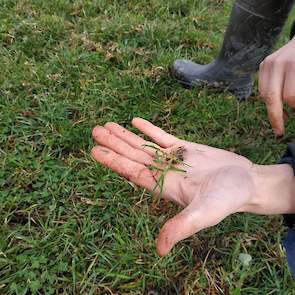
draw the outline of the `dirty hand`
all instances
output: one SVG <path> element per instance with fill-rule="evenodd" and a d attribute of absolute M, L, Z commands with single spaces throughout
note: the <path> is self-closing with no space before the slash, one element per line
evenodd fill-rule
<path fill-rule="evenodd" d="M 259 72 L 259 92 L 265 103 L 267 108 L 269 120 L 274 131 L 277 136 L 280 136 L 284 134 L 284 121 L 283 104 L 286 103 L 295 110 L 295 38 L 294 38 L 283 47 L 267 57 L 265 59 L 260 65 Z"/>
<path fill-rule="evenodd" d="M 184 207 L 180 213 L 166 222 L 160 232 L 157 243 L 157 251 L 161 256 L 168 254 L 176 243 L 203 229 L 217 224 L 227 216 L 236 212 L 252 212 L 262 214 L 269 214 L 295 211 L 295 204 L 290 205 L 293 195 L 289 193 L 293 177 L 292 168 L 288 165 L 261 166 L 252 164 L 249 160 L 234 153 L 178 139 L 143 119 L 134 118 L 132 124 L 155 142 L 165 155 L 175 154 L 175 151 L 182 150 L 181 161 L 175 166 L 187 172 L 170 171 L 166 174 L 163 186 L 162 196 Z M 156 144 L 147 141 L 115 123 L 107 123 L 104 127 L 96 126 L 93 130 L 93 136 L 98 145 L 92 149 L 92 156 L 97 161 L 113 170 L 130 181 L 159 195 L 159 187 L 157 187 L 157 181 L 161 175 L 161 171 L 151 169 L 152 165 L 160 168 L 165 166 L 154 162 L 157 149 L 149 147 Z"/>

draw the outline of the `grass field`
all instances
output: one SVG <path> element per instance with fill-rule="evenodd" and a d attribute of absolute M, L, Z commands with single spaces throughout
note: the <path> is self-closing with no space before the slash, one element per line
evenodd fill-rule
<path fill-rule="evenodd" d="M 174 205 L 156 201 L 146 192 L 131 185 L 110 171 L 93 162 L 89 153 L 93 145 L 91 130 L 95 125 L 113 120 L 127 127 L 134 116 L 143 117 L 181 138 L 235 151 L 260 164 L 275 163 L 285 149 L 286 143 L 294 140 L 295 116 L 290 113 L 286 136 L 279 140 L 274 137 L 267 119 L 264 104 L 258 99 L 257 90 L 249 101 L 239 104 L 228 92 L 218 93 L 209 89 L 185 90 L 169 77 L 168 66 L 174 59 L 184 57 L 205 63 L 211 61 L 218 51 L 226 25 L 231 6 L 231 1 L 198 0 L 152 0 L 148 1 L 66 0 L 0 0 L 0 188 L 0 294 L 253 294 L 295 294 L 295 284 L 288 269 L 281 241 L 284 231 L 279 216 L 268 217 L 240 214 L 228 218 L 216 227 L 206 230 L 178 244 L 170 255 L 160 259 L 155 250 L 155 239 L 164 221 L 179 209 Z M 253 257 L 250 266 L 243 266 L 239 259 L 239 253 L 248 253 Z M 288 40 L 287 27 L 279 43 L 284 44 Z"/>

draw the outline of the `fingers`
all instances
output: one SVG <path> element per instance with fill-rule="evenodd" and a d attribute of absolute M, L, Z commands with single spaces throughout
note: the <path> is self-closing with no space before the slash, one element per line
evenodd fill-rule
<path fill-rule="evenodd" d="M 92 149 L 91 153 L 93 157 L 96 161 L 109 168 L 123 177 L 137 185 L 138 185 L 150 191 L 153 191 L 156 184 L 155 176 L 147 167 L 140 163 L 131 160 L 117 153 L 106 147 L 97 146 Z"/>
<path fill-rule="evenodd" d="M 156 144 L 149 142 L 138 136 L 132 132 L 124 128 L 118 124 L 117 123 L 109 122 L 110 123 L 106 123 L 104 127 L 117 137 L 124 141 L 132 147 L 139 150 L 142 150 L 152 156 L 154 156 L 155 153 L 155 149 L 148 147 L 148 145 L 153 146 L 159 148 Z"/>
<path fill-rule="evenodd" d="M 133 147 L 137 149 L 141 149 L 143 145 L 147 144 L 147 141 L 128 130 L 116 123 L 110 122 L 108 123 L 106 123 L 104 127 L 110 131 L 115 135 L 123 140 Z"/>
<path fill-rule="evenodd" d="M 143 164 L 148 165 L 152 163 L 153 163 L 153 158 L 148 154 L 145 151 L 134 148 L 125 141 L 111 133 L 110 130 L 107 129 L 101 126 L 97 126 L 93 129 L 92 133 L 93 137 L 97 143 L 106 147 L 113 150 L 115 152 L 130 159 Z"/>
<path fill-rule="evenodd" d="M 277 136 L 280 136 L 284 134 L 283 104 L 283 100 L 284 78 L 284 66 L 278 62 L 272 60 L 272 56 L 266 58 L 264 62 L 260 65 L 259 80 L 259 90 L 260 94 L 264 101 L 266 105 L 269 120 L 274 131 Z"/>
<path fill-rule="evenodd" d="M 290 107 L 295 108 L 295 85 L 294 81 L 295 71 L 295 39 L 292 39 L 290 42 L 269 56 L 261 63 L 259 71 L 259 87 L 260 93 L 266 104 L 270 122 L 276 134 L 281 136 L 284 132 L 283 102 L 286 102 Z"/>
<path fill-rule="evenodd" d="M 294 62 L 288 64 L 288 69 L 285 76 L 284 89 L 284 93 L 283 95 L 286 102 L 291 108 L 295 109 L 295 79 L 294 81 L 295 75 L 295 60 L 294 58 Z"/>
<path fill-rule="evenodd" d="M 139 118 L 134 118 L 132 121 L 132 125 L 151 138 L 158 144 L 162 147 L 164 148 L 168 148 L 172 146 L 178 142 L 179 140 L 175 137 L 167 133 L 158 127 L 155 126 L 151 123 L 143 119 Z"/>

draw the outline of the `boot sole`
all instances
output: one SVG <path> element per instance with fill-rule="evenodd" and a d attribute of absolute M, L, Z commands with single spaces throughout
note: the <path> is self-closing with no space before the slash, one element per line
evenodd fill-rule
<path fill-rule="evenodd" d="M 229 84 L 227 84 L 223 82 L 216 82 L 212 83 L 205 81 L 201 80 L 192 82 L 188 82 L 183 80 L 177 79 L 178 82 L 186 89 L 192 89 L 200 87 L 208 87 L 216 89 L 220 89 L 222 90 L 231 92 L 238 100 L 244 100 L 251 96 L 252 92 L 253 84 L 253 82 L 247 84 L 238 88 L 237 87 L 233 87 Z"/>

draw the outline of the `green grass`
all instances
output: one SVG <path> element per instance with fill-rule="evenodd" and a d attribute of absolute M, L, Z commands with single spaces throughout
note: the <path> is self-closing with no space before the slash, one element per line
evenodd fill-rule
<path fill-rule="evenodd" d="M 0 294 L 147 294 L 153 290 L 161 294 L 295 294 L 294 286 L 281 245 L 284 230 L 279 216 L 268 217 L 240 214 L 228 218 L 216 227 L 206 230 L 178 244 L 170 255 L 160 259 L 155 252 L 155 239 L 164 221 L 178 210 L 175 206 L 155 200 L 146 192 L 131 186 L 120 177 L 95 163 L 88 154 L 92 146 L 91 129 L 97 124 L 115 121 L 127 127 L 134 116 L 143 117 L 181 138 L 235 151 L 260 164 L 275 163 L 285 148 L 287 142 L 294 140 L 295 117 L 291 113 L 285 138 L 278 140 L 272 134 L 264 106 L 255 93 L 250 101 L 239 104 L 228 92 L 218 93 L 209 89 L 185 90 L 169 77 L 167 68 L 174 59 L 184 57 L 208 63 L 217 53 L 226 25 L 231 6 L 230 2 L 207 0 L 96 1 L 36 0 L 0 0 L 0 188 Z M 249 253 L 253 259 L 250 267 L 243 267 L 238 259 L 239 253 Z M 287 41 L 287 28 L 281 39 L 281 44 Z"/>

